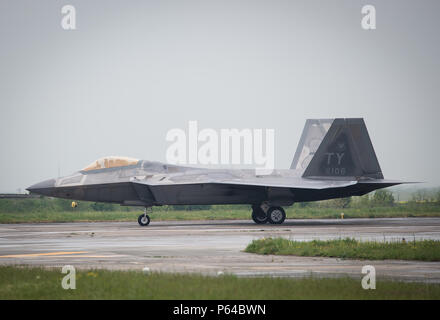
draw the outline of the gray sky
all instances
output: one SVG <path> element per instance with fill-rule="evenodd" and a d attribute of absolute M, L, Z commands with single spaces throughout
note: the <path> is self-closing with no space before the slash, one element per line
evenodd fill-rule
<path fill-rule="evenodd" d="M 165 162 L 165 152 L 170 143 L 165 141 L 166 132 L 172 128 L 186 129 L 189 120 L 197 120 L 200 128 L 275 128 L 275 163 L 277 168 L 289 168 L 306 118 L 364 117 L 385 178 L 426 181 L 433 185 L 440 184 L 439 158 L 440 44 L 439 1 L 353 1 L 297 1 L 187 0 L 165 1 L 44 1 L 2 0 L 0 6 L 0 192 L 15 192 L 41 180 L 71 173 L 85 166 L 97 158 L 109 155 L 121 155 Z M 374 4 L 377 11 L 377 29 L 369 32 L 361 28 L 361 7 L 366 4 Z M 61 28 L 61 7 L 66 4 L 75 5 L 78 30 L 66 31 Z"/>

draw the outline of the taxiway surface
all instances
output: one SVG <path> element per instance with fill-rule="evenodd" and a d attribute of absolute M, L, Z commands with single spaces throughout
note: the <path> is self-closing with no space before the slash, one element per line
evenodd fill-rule
<path fill-rule="evenodd" d="M 81 268 L 130 269 L 139 270 L 148 266 L 152 271 L 173 272 L 194 272 L 208 274 L 216 274 L 220 271 L 241 276 L 269 275 L 274 276 L 336 276 L 345 275 L 362 278 L 361 268 L 365 265 L 375 265 L 377 276 L 405 280 L 440 282 L 440 262 L 404 261 L 396 260 L 374 261 L 348 260 L 333 258 L 281 256 L 267 256 L 245 253 L 244 248 L 254 239 L 279 236 L 302 241 L 317 239 L 329 239 L 350 237 L 365 240 L 387 240 L 440 239 L 440 218 L 403 218 L 381 219 L 356 219 L 288 220 L 282 225 L 257 225 L 250 221 L 153 221 L 148 227 L 141 227 L 135 222 L 49 223 L 27 224 L 0 224 L 0 265 L 35 265 L 53 267 L 72 265 Z"/>

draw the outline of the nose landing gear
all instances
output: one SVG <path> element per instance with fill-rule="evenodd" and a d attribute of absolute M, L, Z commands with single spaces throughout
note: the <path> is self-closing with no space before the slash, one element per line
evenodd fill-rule
<path fill-rule="evenodd" d="M 138 222 L 140 226 L 147 226 L 150 222 L 150 218 L 147 214 L 147 209 L 149 208 L 145 208 L 144 213 L 139 216 L 138 218 Z"/>

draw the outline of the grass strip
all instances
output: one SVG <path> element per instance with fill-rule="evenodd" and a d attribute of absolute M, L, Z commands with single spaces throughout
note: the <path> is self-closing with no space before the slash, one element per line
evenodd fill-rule
<path fill-rule="evenodd" d="M 136 222 L 138 217 L 142 212 L 141 208 L 139 211 L 78 211 L 74 210 L 62 211 L 46 211 L 24 212 L 15 213 L 11 212 L 6 212 L 0 213 L 0 223 L 4 224 L 9 223 L 59 222 L 123 221 L 129 221 Z M 437 211 L 432 211 L 414 210 L 395 207 L 397 208 L 391 208 L 356 209 L 352 208 L 345 209 L 323 208 L 286 208 L 287 219 L 340 219 L 341 212 L 344 212 L 344 219 L 357 218 L 382 218 L 405 217 L 440 217 L 440 209 Z M 246 219 L 250 220 L 251 214 L 251 209 L 238 209 L 182 211 L 181 210 L 155 211 L 153 208 L 153 213 L 149 215 L 153 221 L 182 220 L 231 220 Z"/>
<path fill-rule="evenodd" d="M 376 290 L 364 290 L 361 286 L 361 274 L 359 279 L 345 278 L 315 278 L 311 277 L 298 279 L 261 277 L 255 278 L 240 278 L 230 275 L 216 277 L 199 275 L 162 273 L 151 273 L 146 275 L 139 271 L 80 270 L 76 271 L 76 290 L 66 290 L 61 287 L 62 278 L 66 275 L 61 273 L 61 269 L 54 269 L 50 270 L 34 267 L 24 267 L 2 266 L 0 270 L 0 299 L 192 299 L 217 299 L 221 300 L 238 299 L 354 299 L 440 299 L 440 284 L 408 283 L 395 281 L 381 280 L 376 281 Z"/>
<path fill-rule="evenodd" d="M 372 241 L 360 241 L 350 238 L 324 241 L 320 240 L 306 241 L 295 241 L 282 238 L 262 238 L 264 239 L 254 240 L 246 247 L 245 251 L 251 253 L 281 255 L 312 256 L 333 257 L 355 259 L 382 260 L 388 259 L 409 260 L 434 261 L 440 261 L 440 241 L 433 240 L 407 241 L 391 241 L 386 242 Z"/>

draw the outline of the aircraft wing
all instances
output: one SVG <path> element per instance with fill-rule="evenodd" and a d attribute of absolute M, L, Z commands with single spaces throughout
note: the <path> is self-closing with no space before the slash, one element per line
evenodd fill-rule
<path fill-rule="evenodd" d="M 358 181 L 319 180 L 293 177 L 275 177 L 269 176 L 237 178 L 229 177 L 213 177 L 210 175 L 200 175 L 192 177 L 188 176 L 172 177 L 161 180 L 159 179 L 133 180 L 130 182 L 147 185 L 152 187 L 157 186 L 187 185 L 210 184 L 242 186 L 268 187 L 279 188 L 289 188 L 308 189 L 319 190 L 331 188 L 338 188 L 345 187 L 357 184 Z"/>
<path fill-rule="evenodd" d="M 337 188 L 349 186 L 353 185 L 357 183 L 357 181 L 327 181 L 307 179 L 292 179 L 284 178 L 276 179 L 252 178 L 248 179 L 226 180 L 218 183 L 236 185 L 258 186 L 286 188 L 312 189 L 317 190 L 331 188 Z"/>
<path fill-rule="evenodd" d="M 272 198 L 289 202 L 292 201 L 292 192 L 297 192 L 307 195 L 316 194 L 311 192 L 313 190 L 322 194 L 322 192 L 334 192 L 335 189 L 347 187 L 357 184 L 357 181 L 317 180 L 298 177 L 272 176 L 260 176 L 232 177 L 228 174 L 222 175 L 202 174 L 204 175 L 190 175 L 154 177 L 145 179 L 132 179 L 131 181 L 141 200 L 147 203 L 197 204 L 226 203 L 255 203 L 268 196 L 268 192 L 272 192 Z M 312 196 L 311 200 L 315 200 Z"/>

